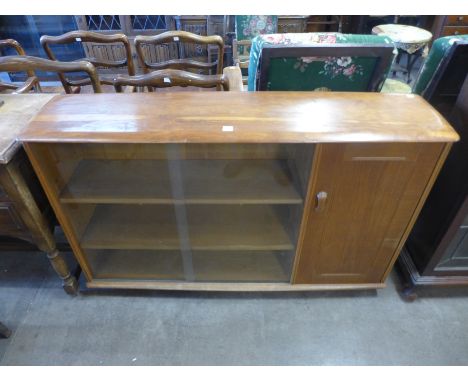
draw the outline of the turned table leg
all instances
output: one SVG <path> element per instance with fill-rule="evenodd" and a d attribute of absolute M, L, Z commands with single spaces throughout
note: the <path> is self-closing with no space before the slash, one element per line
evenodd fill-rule
<path fill-rule="evenodd" d="M 71 295 L 76 295 L 78 291 L 78 283 L 75 277 L 71 273 L 65 261 L 59 252 L 52 232 L 52 228 L 37 204 L 35 199 L 27 185 L 22 168 L 29 165 L 25 153 L 21 149 L 9 163 L 0 167 L 0 179 L 2 186 L 7 193 L 9 198 L 15 203 L 15 208 L 32 237 L 32 241 L 37 245 L 40 250 L 46 252 L 49 259 L 54 269 L 63 282 L 63 287 L 66 292 Z"/>
<path fill-rule="evenodd" d="M 51 264 L 55 271 L 59 276 L 62 280 L 62 284 L 63 288 L 67 294 L 74 295 L 78 294 L 78 283 L 75 277 L 71 273 L 65 261 L 57 249 L 54 250 L 46 254 Z"/>

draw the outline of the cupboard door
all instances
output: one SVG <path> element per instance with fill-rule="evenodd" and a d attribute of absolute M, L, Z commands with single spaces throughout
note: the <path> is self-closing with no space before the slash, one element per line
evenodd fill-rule
<path fill-rule="evenodd" d="M 315 179 L 311 181 L 302 225 L 301 242 L 298 248 L 293 283 L 339 284 L 382 283 L 412 225 L 429 188 L 433 181 L 432 174 L 439 166 L 438 159 L 444 159 L 447 151 L 443 143 L 352 143 L 348 144 L 321 144 L 316 156 Z"/>

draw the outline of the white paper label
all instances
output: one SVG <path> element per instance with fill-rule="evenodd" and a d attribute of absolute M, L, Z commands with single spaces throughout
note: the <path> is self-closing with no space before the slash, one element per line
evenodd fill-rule
<path fill-rule="evenodd" d="M 222 129 L 223 132 L 233 132 L 234 128 L 233 126 L 223 126 Z"/>
<path fill-rule="evenodd" d="M 171 79 L 166 77 L 165 77 L 163 81 L 165 83 L 171 83 Z"/>
<path fill-rule="evenodd" d="M 176 35 L 173 39 L 173 41 L 179 41 L 179 37 L 177 36 Z"/>
<path fill-rule="evenodd" d="M 81 38 L 77 37 L 75 40 L 78 42 L 81 42 Z"/>

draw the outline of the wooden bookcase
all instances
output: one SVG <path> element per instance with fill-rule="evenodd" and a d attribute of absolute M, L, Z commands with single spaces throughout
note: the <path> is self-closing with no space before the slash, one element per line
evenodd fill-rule
<path fill-rule="evenodd" d="M 28 154 L 87 279 L 89 287 L 222 290 L 302 290 L 382 287 L 453 141 L 459 138 L 448 124 L 422 99 L 414 96 L 355 93 L 260 92 L 256 93 L 185 93 L 72 95 L 56 98 L 37 115 L 21 138 Z M 402 112 L 392 113 L 394 107 Z"/>

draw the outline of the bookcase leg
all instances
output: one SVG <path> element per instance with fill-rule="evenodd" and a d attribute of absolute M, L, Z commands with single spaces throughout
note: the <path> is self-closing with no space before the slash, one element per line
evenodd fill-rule
<path fill-rule="evenodd" d="M 77 295 L 78 291 L 78 284 L 77 280 L 71 273 L 65 261 L 57 249 L 52 250 L 54 251 L 48 252 L 47 256 L 56 272 L 62 280 L 62 284 L 63 288 L 67 294 L 72 295 Z"/>

